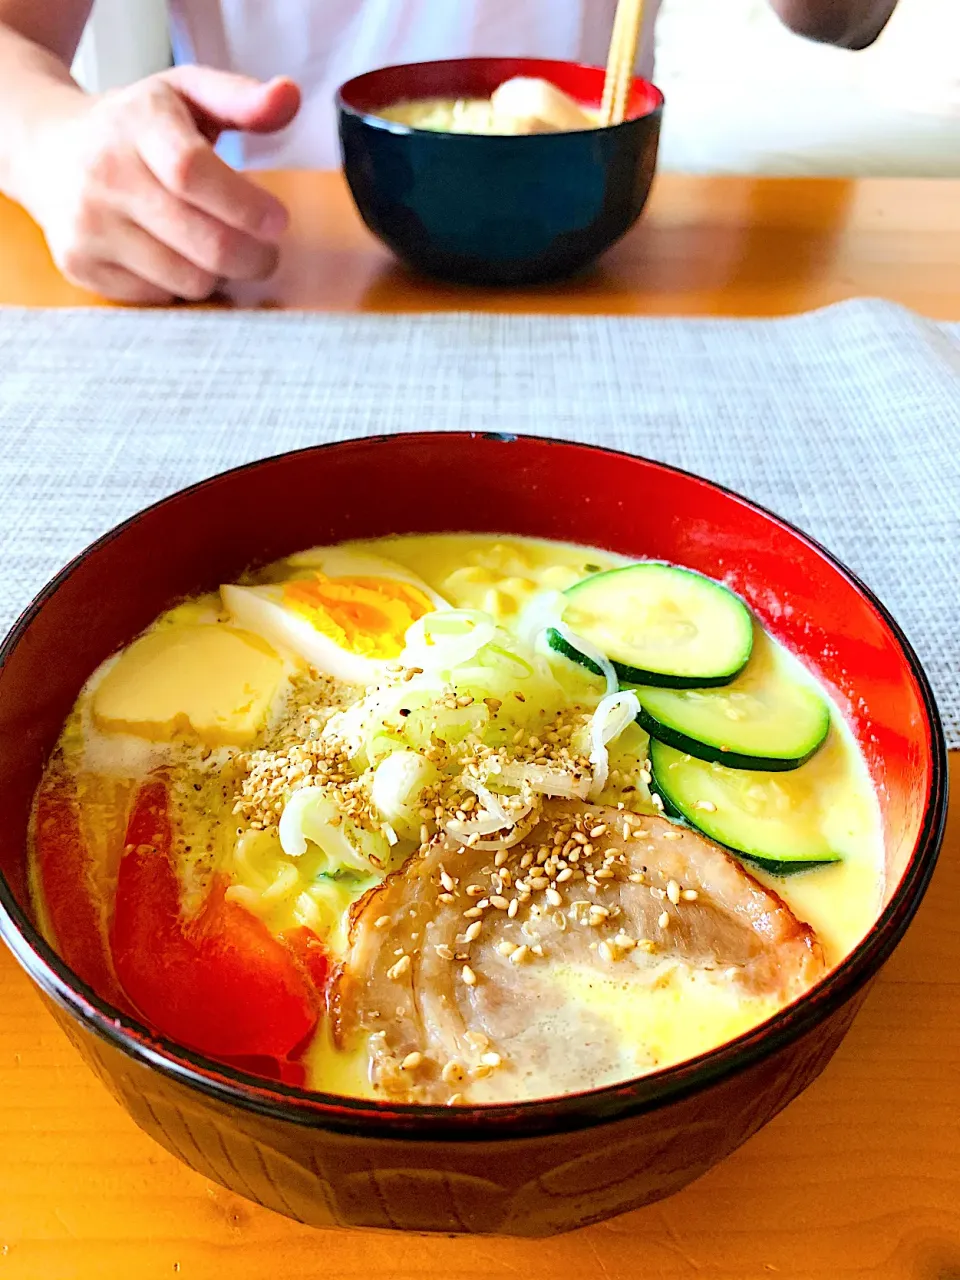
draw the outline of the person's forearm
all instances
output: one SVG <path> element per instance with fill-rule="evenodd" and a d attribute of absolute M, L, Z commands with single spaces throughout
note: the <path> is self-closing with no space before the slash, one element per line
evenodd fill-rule
<path fill-rule="evenodd" d="M 56 55 L 0 23 L 0 118 L 4 122 L 0 134 L 0 191 L 21 203 L 29 203 L 29 182 L 30 160 L 39 133 L 68 109 L 82 91 L 70 75 L 68 67 Z"/>
<path fill-rule="evenodd" d="M 807 38 L 856 50 L 865 48 L 876 40 L 896 7 L 897 0 L 771 0 L 772 6 L 785 25 L 794 32 Z"/>

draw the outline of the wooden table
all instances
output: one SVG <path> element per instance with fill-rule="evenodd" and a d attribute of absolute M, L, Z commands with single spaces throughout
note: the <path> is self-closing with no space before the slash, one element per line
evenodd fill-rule
<path fill-rule="evenodd" d="M 939 868 L 919 917 L 877 984 L 839 1055 L 818 1083 L 720 1167 L 673 1199 L 591 1229 L 545 1242 L 399 1237 L 304 1229 L 221 1190 L 189 1171 L 140 1133 L 77 1058 L 5 951 L 0 957 L 0 1280 L 147 1280 L 154 1277 L 322 1280 L 478 1280 L 489 1277 L 555 1280 L 569 1272 L 582 1280 L 771 1280 L 960 1280 L 960 802 L 955 802 Z M 358 223 L 338 177 L 286 174 L 265 179 L 294 209 L 285 262 L 270 289 L 236 295 L 241 304 L 394 311 L 455 308 L 638 313 L 781 314 L 864 294 L 883 295 L 936 317 L 960 319 L 960 183 L 660 179 L 646 220 L 592 275 L 572 286 L 514 294 L 462 291 L 413 281 L 396 268 Z M 13 207 L 0 202 L 0 303 L 64 305 L 91 301 L 56 276 L 37 230 Z M 960 754 L 950 758 L 954 796 L 960 794 Z"/>

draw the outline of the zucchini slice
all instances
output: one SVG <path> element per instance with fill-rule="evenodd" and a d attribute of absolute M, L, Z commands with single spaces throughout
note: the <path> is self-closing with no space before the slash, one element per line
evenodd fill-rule
<path fill-rule="evenodd" d="M 726 587 L 698 573 L 651 560 L 594 575 L 567 590 L 563 623 L 609 657 L 621 681 L 633 684 L 671 688 L 689 688 L 724 685 L 734 678 L 749 661 L 753 643 L 753 619 L 745 604 Z M 552 628 L 548 634 L 550 647 L 594 671 L 596 664 L 572 647 Z"/>
<path fill-rule="evenodd" d="M 757 625 L 752 656 L 745 669 L 729 684 L 719 688 L 684 690 L 636 688 L 641 705 L 639 723 L 654 738 L 702 760 L 719 763 L 731 769 L 777 771 L 795 770 L 818 751 L 829 733 L 830 711 L 827 702 L 811 685 L 796 677 L 772 642 Z"/>
<path fill-rule="evenodd" d="M 826 840 L 816 796 L 815 778 L 801 768 L 789 773 L 749 772 L 702 761 L 658 741 L 651 741 L 650 752 L 653 786 L 673 812 L 718 843 L 772 871 L 797 870 L 842 860 Z"/>

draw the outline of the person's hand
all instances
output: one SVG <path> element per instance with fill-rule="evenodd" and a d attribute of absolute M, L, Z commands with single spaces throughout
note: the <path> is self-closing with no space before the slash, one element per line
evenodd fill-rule
<path fill-rule="evenodd" d="M 277 264 L 279 239 L 289 220 L 280 201 L 229 167 L 216 155 L 212 144 L 225 128 L 269 133 L 287 126 L 299 109 L 300 90 L 288 79 L 266 83 L 201 67 L 184 67 L 158 74 L 125 89 L 92 96 L 72 94 L 37 132 L 23 197 L 26 207 L 42 228 L 57 266 L 72 281 L 121 302 L 162 304 L 176 298 L 199 300 L 211 295 L 220 281 L 267 279 Z"/>

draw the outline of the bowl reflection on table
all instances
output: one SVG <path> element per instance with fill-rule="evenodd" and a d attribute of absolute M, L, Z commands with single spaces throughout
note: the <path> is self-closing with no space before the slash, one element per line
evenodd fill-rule
<path fill-rule="evenodd" d="M 71 1041 L 141 1127 L 192 1167 L 236 1192 L 309 1224 L 536 1235 L 569 1229 L 640 1206 L 676 1191 L 726 1156 L 817 1077 L 840 1043 L 873 977 L 904 933 L 930 878 L 942 835 L 946 803 L 945 750 L 935 706 L 917 659 L 885 609 L 844 568 L 791 526 L 717 486 L 654 462 L 555 440 L 431 432 L 349 441 L 247 465 L 175 495 L 135 517 L 94 544 L 43 590 L 0 648 L 0 931 Z M 394 533 L 456 530 L 548 537 L 676 562 L 724 579 L 745 597 L 769 632 L 799 654 L 845 709 L 877 788 L 884 826 L 887 890 L 879 920 L 863 942 L 815 989 L 756 1029 L 700 1057 L 635 1080 L 578 1095 L 492 1106 L 420 1107 L 306 1092 L 246 1076 L 160 1039 L 86 988 L 38 933 L 27 889 L 26 851 L 32 796 L 65 719 L 89 673 L 175 602 L 308 546 Z"/>
<path fill-rule="evenodd" d="M 635 80 L 624 124 L 576 132 L 502 136 L 434 132 L 386 121 L 377 112 L 401 102 L 433 98 L 488 97 L 499 85 L 516 76 L 545 78 L 586 107 L 599 107 L 605 74 L 601 69 L 563 62 L 513 58 L 480 58 L 406 65 L 373 71 L 347 82 L 337 94 L 344 170 L 353 196 L 366 225 L 408 266 L 427 274 L 464 283 L 499 285 L 530 284 L 568 276 L 590 264 L 624 235 L 642 214 L 655 170 L 663 105 L 662 93 L 643 79 Z"/>

